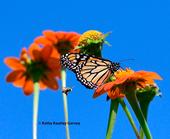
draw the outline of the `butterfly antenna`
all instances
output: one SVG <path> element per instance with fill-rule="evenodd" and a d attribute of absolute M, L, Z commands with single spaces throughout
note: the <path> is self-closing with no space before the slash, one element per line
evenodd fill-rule
<path fill-rule="evenodd" d="M 136 60 L 132 58 L 129 59 L 124 59 L 119 61 L 119 63 L 121 63 L 127 61 Z M 120 67 L 121 69 L 125 69 L 121 66 Z"/>
<path fill-rule="evenodd" d="M 120 69 L 124 70 L 125 69 L 121 66 L 120 65 Z"/>
<path fill-rule="evenodd" d="M 119 63 L 126 62 L 127 61 L 136 60 L 132 58 L 129 59 L 124 59 L 119 61 Z"/>

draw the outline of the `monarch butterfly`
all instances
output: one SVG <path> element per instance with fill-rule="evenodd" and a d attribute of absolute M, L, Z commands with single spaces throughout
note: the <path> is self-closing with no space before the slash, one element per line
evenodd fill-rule
<path fill-rule="evenodd" d="M 104 59 L 91 55 L 79 53 L 69 53 L 61 56 L 61 63 L 64 68 L 68 68 L 69 69 L 75 73 L 78 80 L 87 88 L 91 89 L 95 89 L 99 86 L 103 84 L 110 76 L 112 74 L 120 68 L 120 64 L 118 63 L 114 63 L 109 60 Z"/>

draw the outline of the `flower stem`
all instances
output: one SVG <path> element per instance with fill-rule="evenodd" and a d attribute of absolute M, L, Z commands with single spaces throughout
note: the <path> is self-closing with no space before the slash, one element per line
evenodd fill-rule
<path fill-rule="evenodd" d="M 148 110 L 150 102 L 148 102 L 144 101 L 146 102 L 141 102 L 140 105 L 140 107 L 147 122 L 147 120 Z M 141 139 L 144 139 L 144 133 L 141 127 L 140 128 L 140 135 Z"/>
<path fill-rule="evenodd" d="M 38 82 L 34 82 L 34 93 L 33 108 L 33 139 L 37 139 L 37 124 L 38 114 L 38 110 L 39 96 L 39 83 Z"/>
<path fill-rule="evenodd" d="M 140 134 L 139 136 L 138 130 L 133 119 L 129 110 L 128 109 L 128 108 L 125 103 L 123 99 L 119 98 L 118 99 L 118 100 L 122 107 L 127 116 L 130 123 L 134 131 L 137 138 L 138 139 L 140 139 Z"/>
<path fill-rule="evenodd" d="M 133 110 L 134 111 L 139 122 L 141 127 L 142 127 L 144 133 L 147 139 L 152 139 L 152 135 L 151 134 L 147 123 L 141 110 L 139 106 L 137 101 L 136 94 L 133 92 L 129 93 L 128 92 L 126 96 Z"/>
<path fill-rule="evenodd" d="M 67 99 L 67 95 L 64 93 L 62 93 L 63 98 L 64 112 L 65 119 L 66 125 L 66 138 L 69 139 L 70 139 L 69 127 L 68 122 L 68 112 Z M 65 69 L 62 69 L 61 72 L 62 86 L 62 88 L 66 87 L 66 73 Z"/>
<path fill-rule="evenodd" d="M 110 111 L 108 123 L 106 137 L 106 139 L 111 139 L 114 126 L 115 122 L 118 109 L 119 101 L 118 103 L 117 99 L 113 100 L 111 100 L 110 109 Z"/>
<path fill-rule="evenodd" d="M 144 139 L 144 133 L 141 127 L 140 128 L 140 139 Z"/>

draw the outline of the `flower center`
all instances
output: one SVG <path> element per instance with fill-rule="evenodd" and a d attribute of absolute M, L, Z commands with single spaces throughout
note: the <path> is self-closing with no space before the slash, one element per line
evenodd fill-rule
<path fill-rule="evenodd" d="M 72 48 L 72 45 L 70 41 L 64 40 L 63 41 L 59 41 L 55 46 L 55 47 L 58 51 L 60 54 L 65 54 L 69 52 Z"/>
<path fill-rule="evenodd" d="M 114 75 L 116 78 L 119 78 L 130 75 L 134 73 L 134 71 L 127 68 L 128 69 L 123 70 L 121 69 L 115 72 Z"/>
<path fill-rule="evenodd" d="M 25 74 L 29 77 L 31 77 L 34 81 L 38 81 L 43 75 L 46 75 L 44 74 L 48 69 L 49 68 L 45 65 L 47 64 L 45 64 L 41 61 L 32 61 L 31 63 L 27 65 L 27 70 Z"/>
<path fill-rule="evenodd" d="M 99 45 L 100 44 L 101 45 L 102 44 L 104 39 L 104 35 L 100 32 L 95 30 L 90 30 L 82 34 L 79 40 L 79 46 L 87 46 L 91 43 L 94 43 Z"/>

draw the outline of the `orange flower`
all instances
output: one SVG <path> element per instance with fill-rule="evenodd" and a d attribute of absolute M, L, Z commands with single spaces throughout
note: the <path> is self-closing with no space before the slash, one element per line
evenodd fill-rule
<path fill-rule="evenodd" d="M 28 53 L 25 48 L 23 48 L 19 59 L 14 57 L 9 57 L 4 59 L 5 64 L 9 66 L 13 71 L 8 74 L 6 78 L 7 83 L 8 82 L 12 82 L 14 86 L 20 87 L 23 88 L 24 94 L 28 95 L 32 94 L 33 90 L 33 83 L 38 80 L 40 87 L 40 89 L 46 89 L 44 88 L 48 87 L 51 89 L 56 90 L 58 89 L 58 84 L 55 78 L 56 77 L 60 78 L 60 66 L 59 55 L 54 57 L 52 57 L 52 51 L 53 51 L 52 47 L 44 47 L 42 48 L 38 45 L 33 43 L 29 48 Z"/>
<path fill-rule="evenodd" d="M 143 88 L 147 86 L 148 85 L 153 85 L 155 79 L 160 80 L 162 79 L 158 74 L 154 72 L 142 71 L 138 71 L 136 72 L 132 70 L 128 69 L 124 70 L 120 70 L 116 72 L 115 72 L 114 76 L 115 80 L 111 82 L 105 84 L 99 87 L 95 92 L 93 96 L 95 98 L 106 92 L 108 92 L 108 96 L 112 99 L 114 99 L 120 97 L 124 97 L 126 92 L 133 92 L 138 88 Z"/>
<path fill-rule="evenodd" d="M 49 30 L 45 31 L 43 33 L 44 36 L 37 37 L 35 40 L 35 43 L 39 44 L 43 46 L 51 46 L 56 49 L 59 53 L 59 54 L 63 55 L 63 54 L 71 52 L 75 52 L 75 48 L 78 44 L 79 39 L 80 35 L 78 33 L 72 32 L 56 32 Z M 78 51 L 77 49 L 76 51 Z"/>

